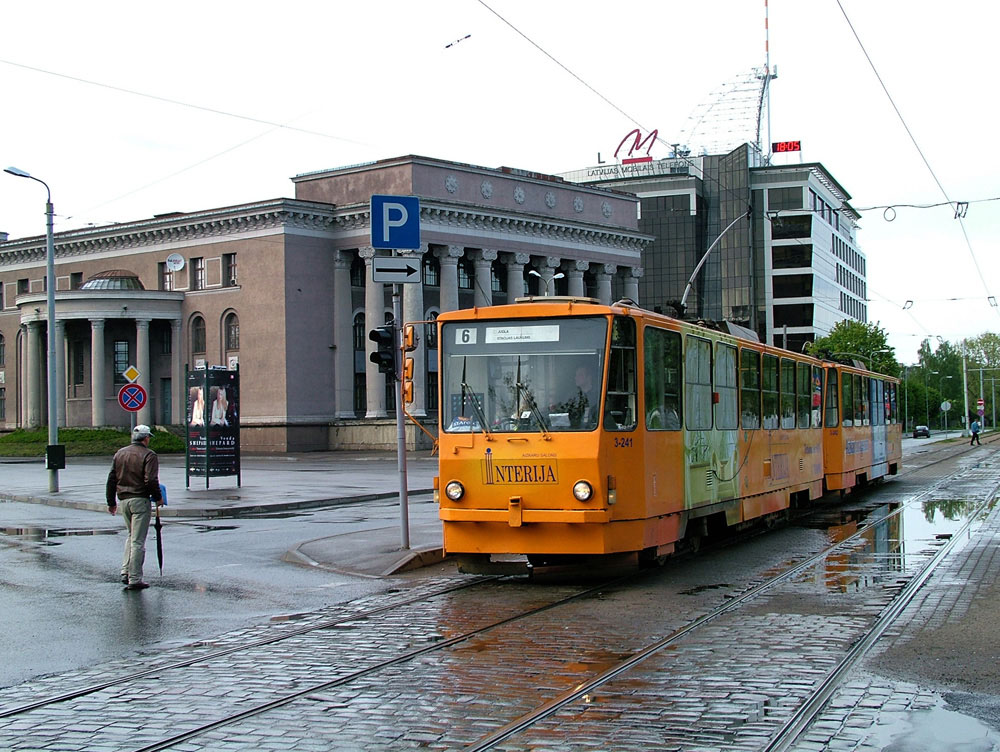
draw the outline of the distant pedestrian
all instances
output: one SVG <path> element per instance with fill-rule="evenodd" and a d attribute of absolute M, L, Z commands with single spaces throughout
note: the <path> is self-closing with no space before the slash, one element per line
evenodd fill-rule
<path fill-rule="evenodd" d="M 974 420 L 971 425 L 972 437 L 970 441 L 970 447 L 974 444 L 981 445 L 980 441 L 979 436 L 981 430 L 981 426 L 978 420 Z"/>
<path fill-rule="evenodd" d="M 106 488 L 106 498 L 110 514 L 114 515 L 117 510 L 116 495 L 122 504 L 122 513 L 128 535 L 125 544 L 120 574 L 121 582 L 130 590 L 140 590 L 150 586 L 142 580 L 145 552 L 145 542 L 151 518 L 151 500 L 159 506 L 162 500 L 158 475 L 158 455 L 148 448 L 151 432 L 149 426 L 140 424 L 133 429 L 131 444 L 117 451 L 108 476 Z"/>

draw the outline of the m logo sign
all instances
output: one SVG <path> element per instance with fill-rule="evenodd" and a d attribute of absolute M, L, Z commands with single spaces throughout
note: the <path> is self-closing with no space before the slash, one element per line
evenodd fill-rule
<path fill-rule="evenodd" d="M 620 158 L 619 154 L 629 141 L 632 140 L 625 157 L 620 159 L 623 165 L 639 164 L 652 162 L 652 158 L 649 153 L 658 136 L 658 130 L 654 129 L 643 140 L 639 129 L 634 129 L 625 136 L 620 143 L 614 154 L 615 158 Z M 636 153 L 641 151 L 645 146 L 645 156 L 636 156 Z"/>

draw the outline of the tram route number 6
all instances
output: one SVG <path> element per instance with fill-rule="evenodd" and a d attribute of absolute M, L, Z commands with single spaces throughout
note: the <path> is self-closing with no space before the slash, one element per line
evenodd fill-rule
<path fill-rule="evenodd" d="M 474 328 L 461 328 L 456 331 L 456 336 L 455 345 L 473 345 L 477 344 L 477 340 L 478 330 Z"/>

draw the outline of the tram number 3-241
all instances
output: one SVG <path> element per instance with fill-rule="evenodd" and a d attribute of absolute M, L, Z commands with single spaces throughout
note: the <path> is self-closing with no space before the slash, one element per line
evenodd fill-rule
<path fill-rule="evenodd" d="M 633 446 L 633 439 L 630 437 L 615 437 L 614 441 L 614 445 L 616 448 L 631 447 Z"/>

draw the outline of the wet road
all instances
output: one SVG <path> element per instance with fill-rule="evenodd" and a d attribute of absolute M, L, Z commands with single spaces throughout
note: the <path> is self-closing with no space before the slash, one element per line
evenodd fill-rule
<path fill-rule="evenodd" d="M 919 463 L 933 461 L 931 444 L 918 447 L 912 473 L 825 510 L 820 521 L 783 528 L 740 544 L 673 563 L 642 581 L 482 633 L 445 651 L 384 669 L 342 690 L 330 688 L 260 719 L 227 727 L 189 744 L 189 748 L 235 749 L 456 749 L 621 659 L 658 635 L 667 634 L 737 595 L 788 562 L 863 529 L 858 542 L 749 608 L 597 692 L 502 748 L 597 749 L 761 749 L 779 720 L 806 694 L 868 619 L 878 614 L 910 573 L 969 517 L 972 498 L 1000 479 L 1000 466 L 986 451 L 918 471 Z M 338 604 L 324 613 L 348 612 L 362 595 L 368 604 L 389 603 L 398 585 L 291 567 L 278 561 L 282 552 L 304 540 L 393 521 L 396 508 L 388 502 L 279 519 L 182 523 L 171 534 L 178 552 L 178 583 L 135 599 L 112 586 L 122 537 L 108 534 L 43 537 L 15 530 L 0 536 L 4 564 L 16 563 L 16 578 L 5 565 L 0 592 L 0 614 L 7 614 L 36 580 L 43 600 L 21 624 L 30 633 L 12 649 L 29 651 L 52 667 L 64 659 L 33 647 L 45 642 L 45 621 L 66 602 L 73 612 L 58 625 L 90 644 L 70 655 L 76 666 L 95 665 L 89 676 L 112 674 L 146 660 L 100 666 L 108 657 L 126 657 L 149 637 L 159 659 L 192 654 L 175 632 L 185 630 L 216 645 L 239 644 L 251 625 L 255 634 L 283 628 L 270 617 Z M 152 741 L 176 726 L 295 687 L 348 673 L 391 652 L 448 640 L 465 629 L 559 596 L 567 582 L 514 582 L 460 592 L 377 619 L 356 620 L 234 659 L 183 681 L 157 678 L 157 712 L 142 729 Z M 871 663 L 853 674 L 795 750 L 990 750 L 998 743 L 988 714 L 947 699 L 935 681 L 915 681 L 904 661 L 887 670 Z M 917 639 L 906 626 L 934 625 L 972 606 L 968 590 L 978 571 L 959 568 L 921 590 L 922 597 L 886 646 L 888 653 Z M 92 728 L 77 718 L 74 725 L 108 749 L 135 749 L 125 727 Z M 66 708 L 40 714 L 26 722 L 67 743 Z M 0 504 L 0 522 L 44 514 L 57 521 L 64 511 Z M 948 470 L 959 473 L 927 499 L 892 518 L 900 503 L 938 481 Z M 963 552 L 1000 537 L 995 514 L 976 523 L 992 537 L 963 539 Z M 419 577 L 427 585 L 456 578 L 450 570 L 425 570 Z M 0 703 L 35 694 L 37 687 L 27 684 L 0 695 Z M 56 587 L 51 574 L 87 579 L 87 587 Z M 1000 686 L 993 674 L 974 699 L 980 703 Z M 19 726 L 0 723 L 0 748 L 11 741 Z M 37 686 L 84 679 L 79 671 Z M 919 655 L 910 658 L 909 669 L 919 668 Z M 212 698 L 210 708 L 192 698 Z M 133 599 L 146 605 L 127 611 Z"/>
<path fill-rule="evenodd" d="M 158 578 L 154 530 L 148 536 L 144 578 L 155 586 L 141 593 L 125 592 L 117 580 L 125 537 L 120 516 L 20 503 L 0 503 L 0 655 L 0 686 L 8 686 L 36 676 L 67 670 L 133 654 L 186 643 L 289 614 L 303 613 L 390 587 L 386 582 L 291 565 L 280 560 L 285 552 L 305 540 L 397 524 L 398 508 L 392 501 L 370 502 L 364 505 L 264 518 L 212 520 L 166 520 L 164 527 L 166 579 Z M 412 504 L 430 504 L 417 498 Z"/>

